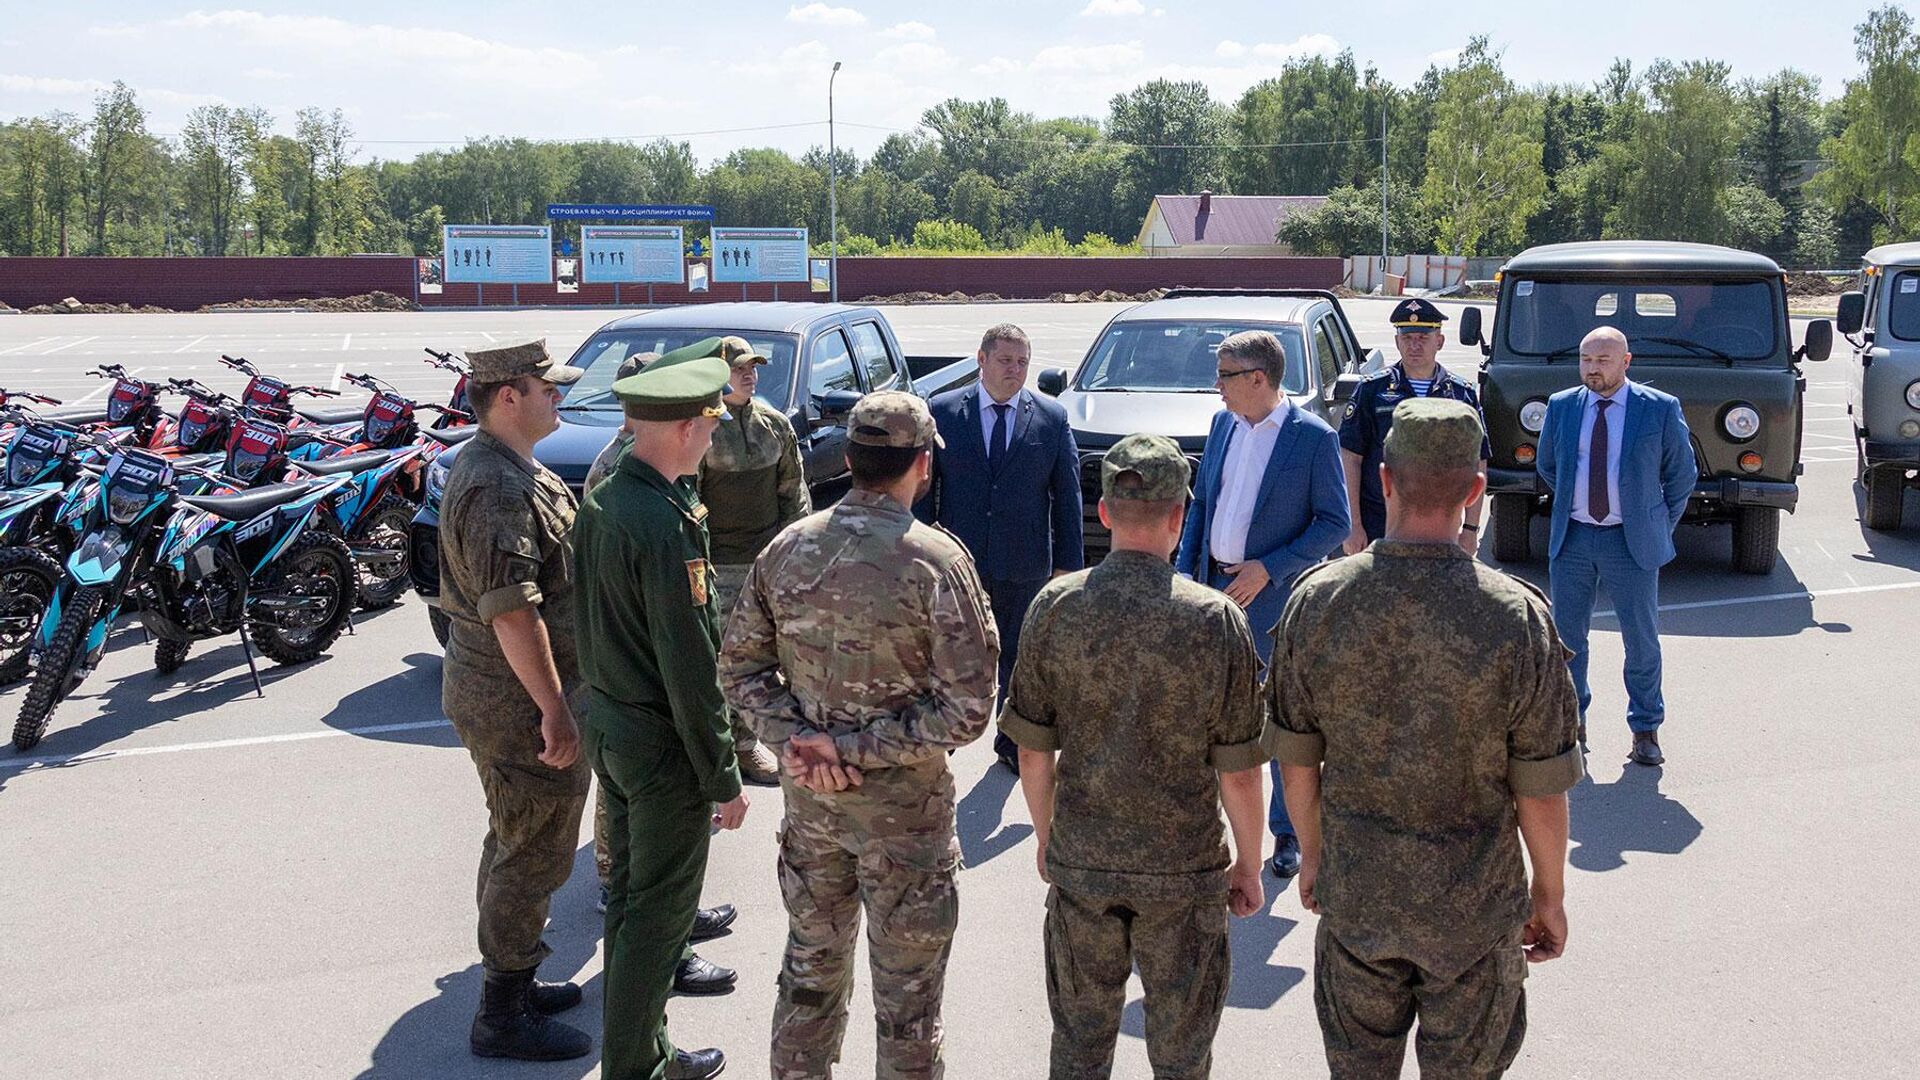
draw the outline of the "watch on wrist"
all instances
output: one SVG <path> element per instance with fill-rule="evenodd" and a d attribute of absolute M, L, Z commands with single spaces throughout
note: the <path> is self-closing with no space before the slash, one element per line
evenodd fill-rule
<path fill-rule="evenodd" d="M 1479 530 L 1479 526 L 1472 523 L 1463 523 L 1462 529 L 1465 531 L 1477 533 Z"/>

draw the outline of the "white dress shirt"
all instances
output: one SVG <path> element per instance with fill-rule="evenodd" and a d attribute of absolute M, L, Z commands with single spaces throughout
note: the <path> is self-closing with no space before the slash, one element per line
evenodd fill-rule
<path fill-rule="evenodd" d="M 1591 525 L 1612 526 L 1622 524 L 1619 476 L 1621 456 L 1624 448 L 1624 424 L 1630 383 L 1624 380 L 1621 386 L 1605 399 L 1613 403 L 1606 411 L 1608 434 L 1607 484 L 1609 511 L 1604 519 L 1596 520 L 1589 511 L 1588 503 L 1591 439 L 1600 396 L 1589 391 L 1587 404 L 1584 409 L 1579 433 L 1578 454 L 1570 514 L 1572 520 Z"/>
<path fill-rule="evenodd" d="M 1291 405 L 1283 395 L 1277 408 L 1257 424 L 1250 424 L 1245 418 L 1234 415 L 1234 427 L 1223 464 L 1220 492 L 1210 527 L 1210 549 L 1213 559 L 1224 565 L 1238 564 L 1246 559 L 1246 542 L 1256 505 L 1281 424 Z"/>
<path fill-rule="evenodd" d="M 983 446 L 987 448 L 989 458 L 992 453 L 992 435 L 997 415 L 994 406 L 1002 403 L 996 402 L 983 384 L 978 385 L 977 393 Z M 1023 387 L 1004 404 L 1008 407 L 1005 424 L 1005 444 L 1002 449 L 1010 449 L 1022 399 L 1027 390 Z"/>

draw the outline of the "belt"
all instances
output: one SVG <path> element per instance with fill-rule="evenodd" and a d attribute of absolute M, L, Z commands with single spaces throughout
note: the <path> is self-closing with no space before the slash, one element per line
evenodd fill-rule
<path fill-rule="evenodd" d="M 1570 517 L 1568 522 L 1583 528 L 1597 530 L 1605 530 L 1620 529 L 1624 527 L 1624 522 L 1618 523 L 1611 525 L 1600 525 L 1574 519 Z"/>

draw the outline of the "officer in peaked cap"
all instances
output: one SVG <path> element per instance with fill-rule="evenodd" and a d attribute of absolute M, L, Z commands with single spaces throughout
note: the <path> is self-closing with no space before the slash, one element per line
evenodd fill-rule
<path fill-rule="evenodd" d="M 677 1050 L 666 1035 L 665 1004 L 677 984 L 688 978 L 685 948 L 695 927 L 712 825 L 736 830 L 748 812 L 716 669 L 720 631 L 704 507 L 692 481 L 717 427 L 728 415 L 722 400 L 730 370 L 725 360 L 710 355 L 666 364 L 667 356 L 611 386 L 634 434 L 634 445 L 609 478 L 588 493 L 575 529 L 581 670 L 590 694 L 583 741 L 595 775 L 605 792 L 611 865 L 606 930 L 604 1073 L 608 1078 L 710 1077 L 725 1067 L 721 1050 Z M 705 966 L 692 974 L 708 993 L 731 986 L 733 973 Z"/>
<path fill-rule="evenodd" d="M 1356 553 L 1386 532 L 1386 505 L 1381 489 L 1379 470 L 1395 407 L 1403 401 L 1429 397 L 1461 401 L 1478 412 L 1480 406 L 1472 384 L 1446 370 L 1438 361 L 1438 353 L 1445 343 L 1444 325 L 1448 317 L 1426 298 L 1412 297 L 1398 303 L 1390 316 L 1400 361 L 1359 383 L 1340 420 L 1340 437 L 1353 529 L 1343 548 L 1348 555 Z M 1466 513 L 1459 543 L 1470 554 L 1477 550 L 1482 504 L 1477 501 Z M 1483 441 L 1482 460 L 1489 456 L 1489 448 Z"/>

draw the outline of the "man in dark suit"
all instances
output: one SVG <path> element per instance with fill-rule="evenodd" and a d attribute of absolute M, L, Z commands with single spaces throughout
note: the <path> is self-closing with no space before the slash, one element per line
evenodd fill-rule
<path fill-rule="evenodd" d="M 1550 592 L 1555 622 L 1571 655 L 1569 665 L 1581 708 L 1580 743 L 1586 745 L 1585 713 L 1590 702 L 1588 633 L 1597 585 L 1604 583 L 1620 624 L 1625 650 L 1625 682 L 1629 698 L 1628 721 L 1634 737 L 1630 760 L 1651 767 L 1665 762 L 1656 734 L 1664 718 L 1658 626 L 1658 570 L 1675 556 L 1672 535 L 1684 512 L 1697 474 L 1689 431 L 1677 398 L 1626 379 L 1631 358 L 1626 337 L 1616 328 L 1603 326 L 1589 333 L 1581 344 L 1581 386 L 1553 395 L 1541 434 L 1537 468 L 1552 496 L 1549 554 Z"/>
<path fill-rule="evenodd" d="M 1336 551 L 1351 532 L 1351 517 L 1338 436 L 1322 419 L 1292 406 L 1283 391 L 1287 359 L 1279 340 L 1268 331 L 1245 331 L 1223 340 L 1217 350 L 1217 382 L 1225 408 L 1212 421 L 1174 566 L 1181 573 L 1222 590 L 1245 609 L 1263 666 L 1271 656 L 1272 636 L 1297 575 Z M 1280 879 L 1291 878 L 1300 868 L 1300 849 L 1286 809 L 1277 766 L 1268 815 L 1276 850 L 1268 865 Z"/>
<path fill-rule="evenodd" d="M 932 488 L 914 508 L 917 517 L 950 530 L 971 552 L 989 596 L 1000 637 L 999 696 L 1004 699 L 1018 649 L 1019 633 L 1028 606 L 1050 577 L 1081 569 L 1084 564 L 1081 494 L 1077 445 L 1063 407 L 1025 388 L 1030 358 L 1029 337 L 1017 326 L 1002 323 L 986 331 L 977 355 L 979 383 L 941 394 L 930 402 L 936 426 L 946 445 L 935 451 Z M 996 731 L 995 750 L 1001 762 L 1018 774 L 1017 746 Z"/>

